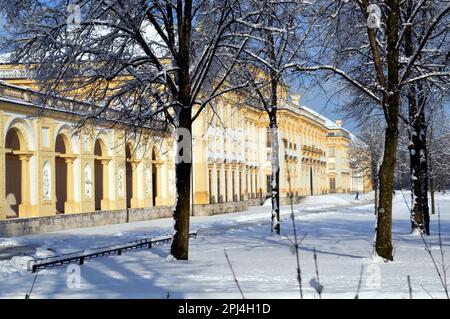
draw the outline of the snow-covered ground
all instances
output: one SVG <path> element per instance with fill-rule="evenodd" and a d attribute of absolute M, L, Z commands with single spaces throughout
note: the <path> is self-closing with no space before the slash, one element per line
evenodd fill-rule
<path fill-rule="evenodd" d="M 224 253 L 226 249 L 236 275 L 245 296 L 249 298 L 299 298 L 299 287 L 296 278 L 296 260 L 292 248 L 293 230 L 289 206 L 283 207 L 282 236 L 270 233 L 270 206 L 259 206 L 244 212 L 206 217 L 193 217 L 191 223 L 191 229 L 198 230 L 198 238 L 190 240 L 190 261 L 177 261 L 167 258 L 169 245 L 137 250 L 117 256 L 99 258 L 87 261 L 81 268 L 64 266 L 38 272 L 31 298 L 167 298 L 241 298 Z M 369 202 L 371 195 L 360 195 L 361 201 L 354 201 L 352 195 L 337 194 L 305 198 L 302 204 L 294 205 L 296 227 L 299 239 L 304 237 L 299 249 L 304 298 L 319 298 L 310 282 L 316 275 L 313 253 L 314 248 L 317 254 L 320 282 L 324 287 L 322 298 L 354 298 L 360 281 L 361 266 L 363 270 L 359 298 L 409 298 L 407 275 L 411 278 L 413 297 L 418 298 L 444 297 L 443 290 L 431 260 L 425 250 L 420 236 L 409 234 L 409 221 L 408 210 L 401 194 L 397 194 L 394 203 L 394 219 L 393 236 L 395 248 L 395 262 L 387 263 L 371 258 L 374 227 L 373 204 Z M 0 298 L 23 298 L 32 285 L 35 275 L 26 270 L 26 262 L 35 257 L 43 257 L 75 252 L 137 239 L 170 234 L 172 225 L 171 218 L 142 222 L 98 227 L 43 234 L 0 239 L 0 259 L 5 256 L 0 262 Z M 450 195 L 436 195 L 441 212 L 441 225 L 444 250 L 448 250 L 450 235 Z M 431 243 L 434 256 L 440 261 L 437 232 L 437 215 L 432 215 L 432 235 L 427 240 Z M 78 269 L 80 281 L 77 285 Z"/>

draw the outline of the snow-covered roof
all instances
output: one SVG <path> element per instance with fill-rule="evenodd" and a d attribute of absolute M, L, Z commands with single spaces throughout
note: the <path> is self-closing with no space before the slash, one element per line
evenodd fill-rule
<path fill-rule="evenodd" d="M 339 129 L 349 134 L 351 134 L 351 132 L 341 126 L 338 126 L 336 122 L 331 120 L 330 119 L 315 111 L 305 106 L 301 106 L 299 107 L 305 109 L 317 116 L 321 118 L 325 121 L 325 124 L 326 128 L 333 130 L 334 129 Z"/>
<path fill-rule="evenodd" d="M 304 110 L 323 120 L 328 127 L 327 121 L 331 122 L 329 123 L 333 123 L 332 121 L 328 119 L 324 116 L 316 111 L 306 106 L 300 105 L 299 108 Z"/>
<path fill-rule="evenodd" d="M 11 58 L 11 55 L 13 55 L 9 52 L 7 53 L 0 54 L 0 63 L 9 63 Z"/>
<path fill-rule="evenodd" d="M 300 105 L 299 108 L 304 110 L 323 120 L 325 123 L 325 127 L 328 129 L 339 129 L 344 131 L 348 133 L 349 134 L 351 134 L 351 132 L 341 126 L 339 126 L 333 121 L 323 115 L 312 109 L 306 106 Z"/>

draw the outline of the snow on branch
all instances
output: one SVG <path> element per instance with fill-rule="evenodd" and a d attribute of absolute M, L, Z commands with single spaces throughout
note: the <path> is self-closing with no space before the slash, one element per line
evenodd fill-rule
<path fill-rule="evenodd" d="M 377 102 L 381 103 L 382 99 L 375 94 L 372 90 L 358 81 L 354 79 L 345 72 L 338 68 L 331 65 L 319 65 L 310 67 L 306 66 L 297 65 L 296 68 L 299 72 L 306 71 L 306 72 L 322 70 L 325 71 L 329 71 L 334 74 L 338 75 L 344 79 L 349 83 Z"/>

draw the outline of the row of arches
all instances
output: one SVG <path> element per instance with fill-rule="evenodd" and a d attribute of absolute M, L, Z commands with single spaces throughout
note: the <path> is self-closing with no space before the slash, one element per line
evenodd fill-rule
<path fill-rule="evenodd" d="M 22 202 L 22 163 L 19 155 L 21 150 L 23 151 L 25 147 L 24 138 L 20 131 L 16 128 L 12 128 L 6 133 L 5 144 L 5 148 L 12 150 L 6 153 L 5 158 L 5 172 L 6 206 L 6 210 L 7 217 L 12 217 L 13 214 L 19 215 L 19 207 Z"/>
<path fill-rule="evenodd" d="M 17 127 L 10 127 L 7 132 L 5 138 L 5 206 L 7 218 L 21 217 L 25 210 L 29 208 L 31 200 L 30 187 L 31 181 L 29 171 L 30 167 L 29 163 L 34 154 L 29 148 L 23 132 Z M 48 169 L 44 164 L 42 181 L 44 190 L 46 182 L 50 188 L 54 185 L 55 211 L 56 214 L 65 214 L 67 207 L 67 203 L 74 200 L 74 190 L 73 179 L 74 169 L 73 162 L 76 157 L 72 152 L 70 140 L 66 134 L 61 132 L 56 137 L 54 146 L 55 158 L 54 172 L 51 172 L 51 165 Z M 93 197 L 95 210 L 102 210 L 102 200 L 108 198 L 109 187 L 108 178 L 104 176 L 109 173 L 107 166 L 109 160 L 106 146 L 101 138 L 96 138 L 94 145 L 94 163 L 92 175 L 94 182 Z M 132 199 L 138 192 L 136 165 L 136 160 L 134 159 L 131 145 L 127 144 L 125 148 L 125 197 L 127 209 L 132 207 Z M 154 148 L 151 153 L 152 162 L 151 167 L 152 195 L 151 204 L 156 207 L 157 186 L 158 182 L 157 178 L 156 153 Z"/>

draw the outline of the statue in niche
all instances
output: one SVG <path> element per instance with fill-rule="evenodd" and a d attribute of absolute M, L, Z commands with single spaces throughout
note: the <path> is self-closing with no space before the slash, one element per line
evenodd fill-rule
<path fill-rule="evenodd" d="M 46 200 L 50 200 L 50 167 L 48 162 L 45 162 L 43 168 L 43 198 Z"/>
<path fill-rule="evenodd" d="M 89 164 L 86 164 L 84 173 L 85 177 L 84 180 L 85 178 L 85 197 L 90 199 L 92 191 L 92 187 L 91 172 Z"/>
<path fill-rule="evenodd" d="M 118 192 L 121 197 L 123 196 L 123 169 L 121 168 L 119 168 L 118 173 Z"/>
<path fill-rule="evenodd" d="M 151 169 L 147 168 L 145 174 L 145 191 L 146 195 L 150 195 L 151 185 L 151 175 L 150 170 Z"/>

